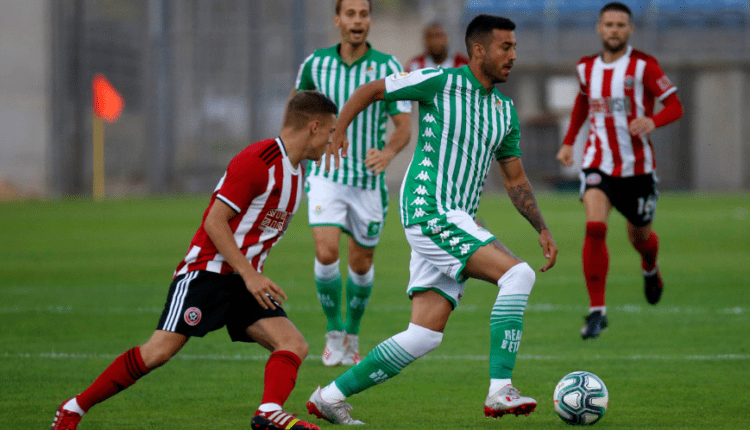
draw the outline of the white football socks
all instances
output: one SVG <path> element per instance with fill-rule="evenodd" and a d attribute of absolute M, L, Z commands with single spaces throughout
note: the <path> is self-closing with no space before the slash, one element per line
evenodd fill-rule
<path fill-rule="evenodd" d="M 334 404 L 345 400 L 347 398 L 336 385 L 335 382 L 331 382 L 328 386 L 322 388 L 320 394 L 323 401 L 330 404 Z"/>
<path fill-rule="evenodd" d="M 84 416 L 86 412 L 83 411 L 77 402 L 76 397 L 74 397 L 68 401 L 63 407 L 63 409 L 79 414 L 80 416 Z"/>

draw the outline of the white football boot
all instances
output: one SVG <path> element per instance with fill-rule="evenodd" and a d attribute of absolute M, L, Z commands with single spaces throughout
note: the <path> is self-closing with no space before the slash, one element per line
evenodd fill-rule
<path fill-rule="evenodd" d="M 508 384 L 498 390 L 494 393 L 488 394 L 484 409 L 485 417 L 490 417 L 497 418 L 507 414 L 513 414 L 517 416 L 522 414 L 528 416 L 535 409 L 537 402 L 533 398 L 522 396 L 518 390 L 510 384 Z"/>
<path fill-rule="evenodd" d="M 346 334 L 345 347 L 346 351 L 341 361 L 341 364 L 349 366 L 358 364 L 362 361 L 359 349 L 359 344 L 358 335 L 352 334 Z"/>
<path fill-rule="evenodd" d="M 353 425 L 364 425 L 362 421 L 353 419 L 349 413 L 353 408 L 347 403 L 342 401 L 334 403 L 328 403 L 323 400 L 320 393 L 322 388 L 319 386 L 312 394 L 306 406 L 310 415 L 314 415 L 318 417 L 326 420 L 334 424 Z"/>
<path fill-rule="evenodd" d="M 346 333 L 343 331 L 336 331 L 332 330 L 325 335 L 327 340 L 321 357 L 324 365 L 329 366 L 336 366 L 340 364 L 346 352 L 345 339 L 346 341 Z"/>

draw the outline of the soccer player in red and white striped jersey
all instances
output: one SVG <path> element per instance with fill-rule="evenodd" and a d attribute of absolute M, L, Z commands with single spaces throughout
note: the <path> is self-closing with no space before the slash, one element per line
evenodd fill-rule
<path fill-rule="evenodd" d="M 660 301 L 663 285 L 657 262 L 658 237 L 652 228 L 658 194 L 656 190 L 656 164 L 649 134 L 655 129 L 676 121 L 682 116 L 683 107 L 676 94 L 677 89 L 669 80 L 654 57 L 634 49 L 627 42 L 634 29 L 631 10 L 623 3 L 613 2 L 605 5 L 600 11 L 597 31 L 603 42 L 603 52 L 581 58 L 576 67 L 580 90 L 572 112 L 570 125 L 557 158 L 565 166 L 573 166 L 573 145 L 577 134 L 588 118 L 589 132 L 584 149 L 582 164 L 582 198 L 585 208 L 587 225 L 583 249 L 583 269 L 590 300 L 590 311 L 581 332 L 583 338 L 596 338 L 608 324 L 605 302 L 605 285 L 609 262 L 606 244 L 607 220 L 613 206 L 626 217 L 629 240 L 642 257 L 645 295 L 649 303 L 655 304 Z M 657 99 L 664 105 L 663 109 L 655 115 L 654 106 Z"/>
<path fill-rule="evenodd" d="M 299 91 L 288 101 L 280 137 L 253 143 L 232 159 L 212 196 L 201 225 L 190 244 L 187 255 L 177 267 L 164 309 L 156 330 L 147 342 L 122 354 L 82 393 L 62 403 L 56 413 L 51 430 L 75 430 L 82 417 L 92 407 L 134 384 L 138 380 L 176 355 L 191 337 L 199 337 L 226 326 L 232 341 L 256 342 L 272 352 L 265 368 L 263 399 L 251 421 L 252 429 L 320 429 L 315 425 L 298 419 L 282 409 L 295 384 L 299 367 L 309 349 L 302 335 L 287 317 L 281 305 L 287 297 L 282 289 L 262 273 L 263 264 L 270 250 L 283 235 L 301 200 L 304 177 L 303 160 L 319 160 L 325 151 L 335 126 L 336 106 L 332 100 L 316 91 Z"/>
<path fill-rule="evenodd" d="M 407 64 L 405 70 L 407 72 L 412 72 L 419 69 L 440 67 L 445 68 L 457 68 L 469 64 L 469 58 L 465 55 L 459 52 L 449 55 L 448 47 L 449 41 L 448 35 L 441 24 L 437 22 L 433 22 L 424 28 L 424 37 L 423 41 L 425 50 L 422 54 L 411 59 Z"/>

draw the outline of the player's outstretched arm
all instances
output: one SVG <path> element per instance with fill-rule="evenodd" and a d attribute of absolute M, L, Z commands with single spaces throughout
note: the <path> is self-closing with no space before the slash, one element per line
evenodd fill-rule
<path fill-rule="evenodd" d="M 341 109 L 335 126 L 335 130 L 332 136 L 330 145 L 328 145 L 326 157 L 333 155 L 335 168 L 338 169 L 340 164 L 340 157 L 346 157 L 346 153 L 348 148 L 348 142 L 346 138 L 346 130 L 356 116 L 367 108 L 370 104 L 384 99 L 385 89 L 385 79 L 380 79 L 363 85 L 357 88 Z M 330 163 L 326 163 L 326 169 L 330 170 Z"/>
<path fill-rule="evenodd" d="M 283 304 L 282 299 L 287 299 L 285 292 L 269 278 L 258 273 L 241 252 L 233 236 L 229 222 L 236 214 L 232 208 L 217 198 L 213 204 L 205 220 L 204 229 L 213 243 L 221 254 L 237 273 L 241 275 L 248 289 L 264 309 L 276 309 L 274 302 Z"/>
<path fill-rule="evenodd" d="M 381 151 L 376 148 L 372 148 L 367 151 L 367 156 L 365 160 L 366 167 L 371 170 L 374 174 L 378 174 L 385 170 L 394 157 L 406 147 L 410 139 L 411 131 L 411 117 L 409 113 L 400 113 L 392 117 L 395 127 L 388 143 Z"/>
<path fill-rule="evenodd" d="M 539 233 L 539 242 L 543 250 L 543 254 L 548 260 L 547 264 L 539 270 L 544 272 L 553 267 L 555 263 L 558 250 L 547 225 L 544 220 L 535 198 L 530 184 L 525 174 L 520 158 L 516 156 L 503 158 L 498 160 L 504 180 L 505 187 L 511 200 L 521 215 L 523 215 Z"/>

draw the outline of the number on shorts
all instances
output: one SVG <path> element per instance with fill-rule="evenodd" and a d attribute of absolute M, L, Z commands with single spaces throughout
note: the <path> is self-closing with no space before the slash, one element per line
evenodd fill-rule
<path fill-rule="evenodd" d="M 645 220 L 649 220 L 653 218 L 656 207 L 656 195 L 652 194 L 645 198 L 642 197 L 638 198 L 638 214 Z"/>

